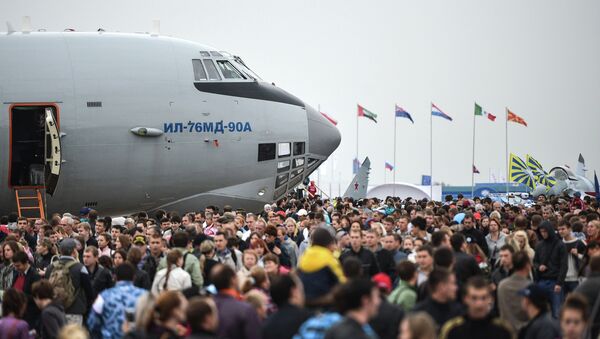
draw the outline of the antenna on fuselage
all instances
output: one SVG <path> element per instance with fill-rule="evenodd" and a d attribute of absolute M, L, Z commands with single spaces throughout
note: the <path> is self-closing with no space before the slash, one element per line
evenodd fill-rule
<path fill-rule="evenodd" d="M 28 34 L 29 33 L 32 31 L 31 22 L 31 20 L 29 16 L 24 16 L 22 19 L 22 33 Z"/>
<path fill-rule="evenodd" d="M 153 21 L 153 25 L 151 33 L 151 36 L 159 36 L 160 34 L 160 20 L 156 19 L 154 20 Z"/>
<path fill-rule="evenodd" d="M 16 32 L 16 31 L 10 22 L 7 21 L 6 23 L 7 27 L 7 35 L 9 35 Z"/>

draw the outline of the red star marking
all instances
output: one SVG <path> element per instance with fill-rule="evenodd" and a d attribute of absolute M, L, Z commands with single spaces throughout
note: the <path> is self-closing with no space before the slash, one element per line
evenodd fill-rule
<path fill-rule="evenodd" d="M 357 191 L 359 187 L 359 185 L 356 181 L 354 185 L 355 192 L 356 191 Z"/>

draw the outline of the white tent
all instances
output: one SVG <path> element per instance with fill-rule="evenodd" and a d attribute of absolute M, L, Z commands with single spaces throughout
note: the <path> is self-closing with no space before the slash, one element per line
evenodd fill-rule
<path fill-rule="evenodd" d="M 373 187 L 370 188 L 367 194 L 367 197 L 375 197 L 379 199 L 384 199 L 389 196 L 396 196 L 403 199 L 409 197 L 420 200 L 425 198 L 430 200 L 430 186 L 419 186 L 408 183 L 397 183 L 395 184 L 385 184 Z M 433 197 L 436 201 L 441 199 L 441 186 L 437 185 L 433 185 Z"/>

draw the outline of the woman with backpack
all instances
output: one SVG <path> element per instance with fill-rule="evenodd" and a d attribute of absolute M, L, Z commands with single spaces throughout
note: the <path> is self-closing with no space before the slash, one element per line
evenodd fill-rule
<path fill-rule="evenodd" d="M 167 267 L 157 272 L 155 276 L 151 291 L 155 295 L 159 295 L 163 290 L 176 291 L 181 291 L 191 287 L 192 286 L 191 277 L 182 267 L 184 263 L 184 258 L 180 251 L 174 249 L 169 252 L 166 257 Z"/>

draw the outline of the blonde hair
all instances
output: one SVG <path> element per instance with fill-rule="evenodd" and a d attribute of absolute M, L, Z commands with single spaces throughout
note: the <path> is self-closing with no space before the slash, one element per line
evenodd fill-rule
<path fill-rule="evenodd" d="M 514 232 L 510 240 L 511 247 L 512 246 L 515 250 L 516 251 L 525 251 L 532 260 L 534 255 L 534 250 L 530 247 L 529 242 L 529 238 L 526 232 L 522 230 L 517 230 L 519 231 Z M 521 250 L 518 240 L 515 238 L 518 236 L 523 237 L 525 241 L 525 243 L 522 249 Z"/>
<path fill-rule="evenodd" d="M 427 313 L 423 312 L 418 312 L 416 313 L 410 314 L 404 319 L 408 324 L 412 338 L 415 339 L 433 339 L 437 338 L 436 331 L 436 326 L 433 320 Z"/>
<path fill-rule="evenodd" d="M 57 338 L 60 339 L 89 339 L 89 335 L 86 329 L 84 329 L 81 325 L 75 324 L 68 324 L 62 328 L 58 334 Z"/>

